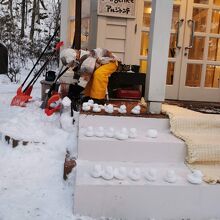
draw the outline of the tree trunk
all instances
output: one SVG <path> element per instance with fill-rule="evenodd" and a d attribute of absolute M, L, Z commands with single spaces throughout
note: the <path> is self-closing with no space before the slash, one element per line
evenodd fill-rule
<path fill-rule="evenodd" d="M 33 41 L 33 39 L 35 28 L 35 24 L 36 10 L 36 0 L 34 0 L 33 3 L 32 16 L 31 25 L 30 36 L 30 40 Z"/>
<path fill-rule="evenodd" d="M 13 21 L 13 6 L 12 8 L 13 4 L 13 0 L 9 0 L 8 5 L 10 13 L 11 18 Z"/>
<path fill-rule="evenodd" d="M 81 49 L 81 17 L 82 5 L 82 1 L 80 0 L 76 0 L 75 13 L 75 31 L 74 38 L 72 46 L 73 49 L 79 49 L 77 50 Z"/>
<path fill-rule="evenodd" d="M 57 29 L 60 23 L 60 18 L 61 8 L 61 4 L 60 0 L 58 0 L 57 5 L 58 5 L 57 8 L 56 12 L 54 13 L 56 13 L 55 16 L 55 31 Z"/>
<path fill-rule="evenodd" d="M 36 21 L 39 25 L 40 23 L 40 4 L 39 0 L 36 0 Z"/>
<path fill-rule="evenodd" d="M 47 10 L 47 8 L 46 8 L 43 0 L 40 0 L 40 2 L 44 10 Z"/>
<path fill-rule="evenodd" d="M 21 11 L 22 18 L 21 23 L 21 35 L 20 35 L 22 39 L 24 36 L 25 22 L 25 14 L 26 4 L 26 0 L 22 0 Z"/>
<path fill-rule="evenodd" d="M 29 2 L 27 0 L 26 4 L 25 17 L 25 27 L 27 27 L 27 23 L 28 11 L 28 4 Z"/>

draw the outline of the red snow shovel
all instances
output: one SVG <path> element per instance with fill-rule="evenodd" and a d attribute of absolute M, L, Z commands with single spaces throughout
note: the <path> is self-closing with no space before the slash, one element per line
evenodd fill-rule
<path fill-rule="evenodd" d="M 47 103 L 47 105 L 45 109 L 45 112 L 47 116 L 51 116 L 54 113 L 61 110 L 62 106 L 61 103 L 60 99 L 61 100 L 60 96 L 57 92 L 56 94 L 53 94 L 52 97 L 50 97 Z"/>
<path fill-rule="evenodd" d="M 53 56 L 56 54 L 57 50 L 59 50 L 62 45 L 63 47 L 64 43 L 62 42 L 58 42 L 60 43 L 57 43 L 55 48 L 53 52 L 48 58 L 40 69 L 37 73 L 29 83 L 26 88 L 22 91 L 22 86 L 23 88 L 24 83 L 18 88 L 16 96 L 12 99 L 11 104 L 11 106 L 16 106 L 25 107 L 25 103 L 27 103 L 32 97 L 30 95 L 32 91 L 33 86 L 36 82 L 37 80 L 40 76 L 43 71 L 46 67 L 48 63 L 52 60 Z"/>

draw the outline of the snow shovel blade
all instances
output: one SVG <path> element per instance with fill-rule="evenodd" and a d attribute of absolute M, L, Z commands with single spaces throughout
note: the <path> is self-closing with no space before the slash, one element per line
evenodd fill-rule
<path fill-rule="evenodd" d="M 53 95 L 49 98 L 49 99 L 47 103 L 47 105 L 45 109 L 45 112 L 47 116 L 51 116 L 54 113 L 61 110 L 62 106 L 60 100 L 60 96 L 59 94 L 55 94 Z"/>
<path fill-rule="evenodd" d="M 25 95 L 30 96 L 31 93 L 33 88 L 33 85 L 32 85 L 28 87 L 25 92 L 23 92 Z"/>
<path fill-rule="evenodd" d="M 18 106 L 23 107 L 27 106 L 24 104 L 27 103 L 32 97 L 23 93 L 22 94 L 18 94 L 13 98 L 11 102 L 11 106 Z"/>

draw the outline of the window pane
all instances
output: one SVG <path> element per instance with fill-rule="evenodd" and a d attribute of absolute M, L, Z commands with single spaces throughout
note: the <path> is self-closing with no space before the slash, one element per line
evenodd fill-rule
<path fill-rule="evenodd" d="M 206 30 L 207 19 L 208 9 L 206 9 L 194 8 L 193 11 L 193 18 L 192 18 L 195 22 L 195 32 L 205 32 Z"/>
<path fill-rule="evenodd" d="M 210 32 L 212 33 L 219 34 L 220 32 L 220 25 L 219 27 L 220 21 L 220 11 L 216 10 L 213 10 L 212 15 L 211 29 Z"/>
<path fill-rule="evenodd" d="M 140 73 L 147 73 L 147 60 L 140 60 Z"/>
<path fill-rule="evenodd" d="M 149 2 L 144 2 L 144 8 L 143 23 L 143 27 L 150 27 L 150 21 L 151 7 L 151 3 Z"/>
<path fill-rule="evenodd" d="M 205 83 L 205 87 L 218 88 L 219 88 L 220 72 L 220 66 L 208 65 L 207 64 L 206 72 Z"/>
<path fill-rule="evenodd" d="M 208 4 L 209 2 L 209 0 L 194 0 L 194 3 L 201 4 Z"/>
<path fill-rule="evenodd" d="M 81 31 L 82 32 L 81 35 L 81 48 L 84 49 L 88 49 L 89 37 L 89 27 L 90 19 L 88 18 L 82 18 Z"/>
<path fill-rule="evenodd" d="M 209 43 L 208 58 L 208 60 L 219 61 L 220 61 L 220 42 L 218 38 L 210 38 Z"/>
<path fill-rule="evenodd" d="M 194 37 L 193 46 L 194 47 L 189 50 L 189 54 L 188 58 L 191 59 L 195 59 L 202 60 L 203 58 L 204 49 L 205 41 L 205 37 L 201 37 L 198 36 Z"/>
<path fill-rule="evenodd" d="M 180 7 L 179 5 L 174 5 L 173 8 L 172 23 L 172 27 L 171 28 L 173 29 L 177 29 L 177 24 L 176 26 L 178 19 L 179 21 Z"/>
<path fill-rule="evenodd" d="M 168 62 L 167 75 L 166 84 L 169 85 L 173 85 L 174 74 L 174 70 L 175 64 L 174 62 Z"/>
<path fill-rule="evenodd" d="M 214 0 L 214 2 L 213 3 L 218 6 L 220 6 L 220 0 Z"/>
<path fill-rule="evenodd" d="M 174 58 L 176 55 L 176 34 L 171 34 L 170 38 L 169 53 L 169 57 L 170 57 Z"/>
<path fill-rule="evenodd" d="M 148 52 L 149 40 L 149 32 L 142 32 L 141 35 L 141 48 L 140 55 L 145 56 L 147 56 Z"/>
<path fill-rule="evenodd" d="M 202 64 L 188 64 L 187 66 L 187 70 L 186 77 L 185 86 L 196 87 L 200 87 L 201 78 L 202 68 Z"/>

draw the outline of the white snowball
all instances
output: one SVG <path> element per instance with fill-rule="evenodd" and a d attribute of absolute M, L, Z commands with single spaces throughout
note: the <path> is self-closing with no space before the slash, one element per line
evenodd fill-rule
<path fill-rule="evenodd" d="M 175 183 L 177 181 L 177 177 L 175 171 L 170 169 L 171 170 L 167 170 L 166 176 L 164 178 L 165 181 L 169 183 Z"/>
<path fill-rule="evenodd" d="M 158 131 L 155 129 L 148 129 L 147 132 L 147 137 L 153 138 L 157 138 L 158 136 Z"/>

